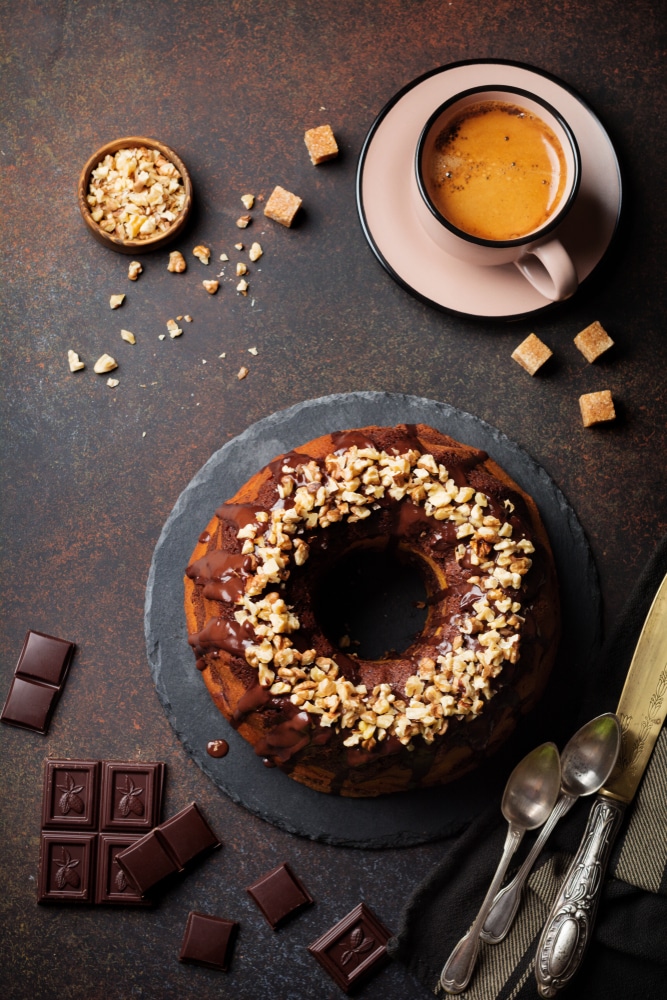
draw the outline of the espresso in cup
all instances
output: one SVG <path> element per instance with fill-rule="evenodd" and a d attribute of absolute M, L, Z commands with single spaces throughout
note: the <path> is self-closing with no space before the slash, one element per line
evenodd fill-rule
<path fill-rule="evenodd" d="M 536 114 L 512 103 L 497 101 L 482 101 L 469 106 L 444 128 L 435 140 L 430 163 L 424 167 L 429 171 L 431 196 L 442 215 L 456 228 L 482 239 L 498 241 L 514 240 L 537 230 L 549 220 L 563 193 L 567 180 L 567 169 L 564 151 L 554 131 Z"/>
<path fill-rule="evenodd" d="M 581 159 L 574 134 L 561 115 L 541 98 L 514 87 L 477 87 L 454 96 L 435 110 L 423 127 L 416 149 L 414 203 L 418 218 L 430 238 L 447 253 L 475 265 L 489 266 L 513 263 L 544 297 L 553 301 L 570 297 L 579 283 L 573 262 L 556 233 L 576 199 L 581 175 Z"/>

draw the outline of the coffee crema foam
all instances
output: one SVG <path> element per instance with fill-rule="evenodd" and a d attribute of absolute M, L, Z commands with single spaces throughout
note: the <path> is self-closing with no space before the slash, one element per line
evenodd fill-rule
<path fill-rule="evenodd" d="M 443 216 L 455 227 L 475 237 L 495 241 L 519 239 L 541 228 L 549 219 L 560 201 L 567 183 L 567 166 L 561 143 L 551 128 L 535 114 L 514 104 L 497 101 L 486 101 L 470 105 L 442 130 L 435 141 L 430 163 L 425 163 L 425 176 L 433 202 Z"/>

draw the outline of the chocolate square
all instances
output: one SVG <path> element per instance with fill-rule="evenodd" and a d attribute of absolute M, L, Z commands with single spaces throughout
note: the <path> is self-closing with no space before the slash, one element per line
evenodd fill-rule
<path fill-rule="evenodd" d="M 59 902 L 88 903 L 93 899 L 92 875 L 95 859 L 96 835 L 91 833 L 70 833 L 64 831 L 42 833 L 41 840 L 38 902 Z"/>
<path fill-rule="evenodd" d="M 42 808 L 42 824 L 43 828 L 76 829 L 93 829 L 97 827 L 98 811 L 99 765 L 98 761 L 68 760 L 58 760 L 48 759 L 45 766 L 44 785 Z"/>
<path fill-rule="evenodd" d="M 17 727 L 31 730 L 46 735 L 59 693 L 59 688 L 15 675 L 13 680 L 0 718 L 4 722 Z"/>
<path fill-rule="evenodd" d="M 271 927 L 275 930 L 283 923 L 314 902 L 309 893 L 287 863 L 283 863 L 266 874 L 251 886 L 247 887 L 247 891 L 261 910 Z"/>
<path fill-rule="evenodd" d="M 191 911 L 188 917 L 179 957 L 181 962 L 199 965 L 221 971 L 227 971 L 230 962 L 239 925 L 235 922 L 218 917 Z"/>
<path fill-rule="evenodd" d="M 141 839 L 138 835 L 114 833 L 103 833 L 99 835 L 97 853 L 97 869 L 95 902 L 99 904 L 146 906 L 152 905 L 152 901 L 143 897 L 138 889 L 117 862 L 117 855 Z"/>
<path fill-rule="evenodd" d="M 158 829 L 163 843 L 171 853 L 179 868 L 183 869 L 187 863 L 203 852 L 220 846 L 220 842 L 194 801 L 169 819 L 160 825 Z"/>
<path fill-rule="evenodd" d="M 26 635 L 23 647 L 15 671 L 18 676 L 29 677 L 59 687 L 64 682 L 75 648 L 73 643 L 47 634 L 29 630 Z"/>
<path fill-rule="evenodd" d="M 308 950 L 329 974 L 344 992 L 349 993 L 377 972 L 388 960 L 386 944 L 392 934 L 364 903 L 360 903 L 345 917 L 319 938 L 308 946 Z"/>
<path fill-rule="evenodd" d="M 172 856 L 164 846 L 161 839 L 159 829 L 156 828 L 139 839 L 127 848 L 117 853 L 115 857 L 116 862 L 134 884 L 142 895 L 164 878 L 178 871 L 178 866 Z"/>
<path fill-rule="evenodd" d="M 161 804 L 164 765 L 159 762 L 148 763 L 138 762 L 114 762 L 106 761 L 102 763 L 100 830 L 108 832 L 120 831 L 133 832 L 141 834 L 148 832 L 158 823 Z"/>

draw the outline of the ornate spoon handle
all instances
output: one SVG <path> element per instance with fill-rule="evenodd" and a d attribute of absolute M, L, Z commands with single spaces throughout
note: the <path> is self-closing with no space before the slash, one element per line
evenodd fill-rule
<path fill-rule="evenodd" d="M 483 940 L 489 943 L 500 943 L 509 931 L 519 906 L 523 888 L 537 858 L 553 829 L 561 817 L 567 813 L 576 801 L 576 797 L 563 793 L 554 807 L 546 823 L 542 828 L 529 853 L 512 881 L 498 893 L 491 906 L 480 935 Z"/>
<path fill-rule="evenodd" d="M 621 824 L 626 807 L 624 803 L 599 795 L 593 803 L 582 841 L 544 926 L 538 945 L 535 963 L 535 973 L 541 997 L 551 998 L 567 985 L 578 970 L 591 937 L 606 868 L 614 841 Z"/>

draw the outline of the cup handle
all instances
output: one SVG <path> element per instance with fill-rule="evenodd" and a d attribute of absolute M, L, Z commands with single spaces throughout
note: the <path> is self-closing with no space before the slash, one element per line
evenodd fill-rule
<path fill-rule="evenodd" d="M 551 301 L 561 301 L 573 295 L 579 285 L 574 263 L 561 243 L 556 239 L 530 248 L 514 263 L 521 273 L 536 289 L 540 294 Z"/>

